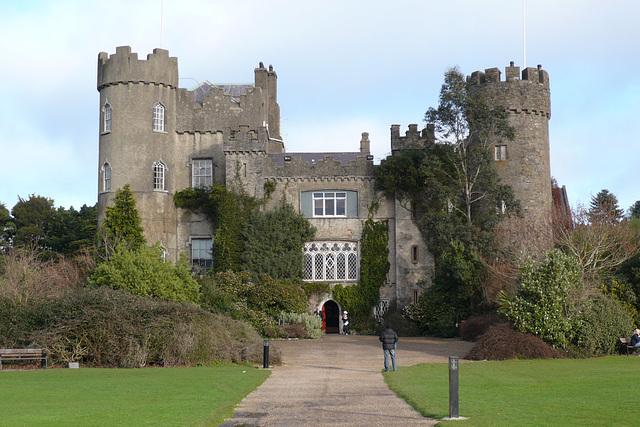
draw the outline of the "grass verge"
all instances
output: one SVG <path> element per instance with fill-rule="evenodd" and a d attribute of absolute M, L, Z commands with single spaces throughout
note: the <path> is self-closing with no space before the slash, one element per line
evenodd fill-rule
<path fill-rule="evenodd" d="M 222 366 L 186 368 L 107 369 L 59 369 L 0 372 L 0 383 L 3 391 L 0 403 L 1 425 L 77 426 L 118 425 L 217 425 L 232 414 L 235 407 L 240 400 L 267 379 L 270 373 L 251 366 Z"/>
<path fill-rule="evenodd" d="M 514 360 L 495 362 L 461 363 L 459 371 L 459 408 L 461 417 L 468 417 L 468 420 L 455 420 L 456 425 L 491 426 L 568 425 L 610 425 L 618 420 L 632 421 L 631 415 L 637 412 L 640 390 L 632 382 L 633 375 L 640 367 L 640 360 L 635 357 L 612 356 L 588 359 L 536 360 Z M 410 367 L 401 367 L 398 372 L 385 373 L 385 380 L 392 390 L 425 416 L 438 419 L 448 416 L 448 364 L 423 364 Z"/>

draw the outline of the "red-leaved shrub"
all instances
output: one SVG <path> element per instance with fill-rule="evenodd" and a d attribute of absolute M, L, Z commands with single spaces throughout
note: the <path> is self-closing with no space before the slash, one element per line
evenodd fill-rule
<path fill-rule="evenodd" d="M 500 323 L 490 328 L 486 333 L 479 337 L 476 343 L 465 357 L 466 359 L 475 360 L 495 360 L 518 359 L 548 359 L 565 358 L 566 356 L 558 350 L 532 334 L 519 332 L 507 323 Z"/>
<path fill-rule="evenodd" d="M 476 341 L 478 337 L 486 333 L 489 328 L 501 322 L 501 318 L 497 312 L 493 311 L 471 317 L 467 320 L 461 322 L 459 334 L 464 341 Z"/>

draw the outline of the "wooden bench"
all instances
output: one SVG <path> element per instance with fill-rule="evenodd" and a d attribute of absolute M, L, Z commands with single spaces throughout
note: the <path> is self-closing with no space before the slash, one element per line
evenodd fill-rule
<path fill-rule="evenodd" d="M 48 366 L 47 355 L 44 349 L 39 349 L 31 348 L 29 349 L 0 349 L 0 370 L 2 370 L 3 363 L 9 361 L 13 362 L 22 361 L 39 360 L 41 367 L 47 369 Z"/>
<path fill-rule="evenodd" d="M 628 338 L 625 338 L 621 337 L 620 339 L 619 337 L 620 345 L 626 350 L 626 354 L 628 357 L 629 353 L 629 349 L 630 351 L 631 349 L 632 353 L 639 349 L 632 345 L 630 344 L 632 339 Z"/>

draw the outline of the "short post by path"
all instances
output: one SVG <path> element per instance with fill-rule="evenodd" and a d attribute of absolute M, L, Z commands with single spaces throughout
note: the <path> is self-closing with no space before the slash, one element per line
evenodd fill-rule
<path fill-rule="evenodd" d="M 450 356 L 449 359 L 449 418 L 453 419 L 455 418 L 459 418 L 459 360 L 457 356 Z"/>
<path fill-rule="evenodd" d="M 263 368 L 268 370 L 269 366 L 269 340 L 264 340 L 263 357 Z"/>

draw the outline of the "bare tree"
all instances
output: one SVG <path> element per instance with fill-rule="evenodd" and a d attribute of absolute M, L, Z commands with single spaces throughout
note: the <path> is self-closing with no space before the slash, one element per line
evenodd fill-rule
<path fill-rule="evenodd" d="M 583 206 L 579 206 L 572 213 L 572 225 L 556 221 L 556 228 L 554 233 L 557 245 L 567 253 L 577 258 L 581 266 L 584 280 L 588 282 L 597 278 L 599 274 L 613 271 L 625 261 L 640 252 L 640 230 L 630 226 L 629 221 L 625 220 L 619 221 L 616 217 L 601 216 L 598 220 L 594 220 L 592 213 Z M 614 211 L 611 215 L 615 215 Z"/>

